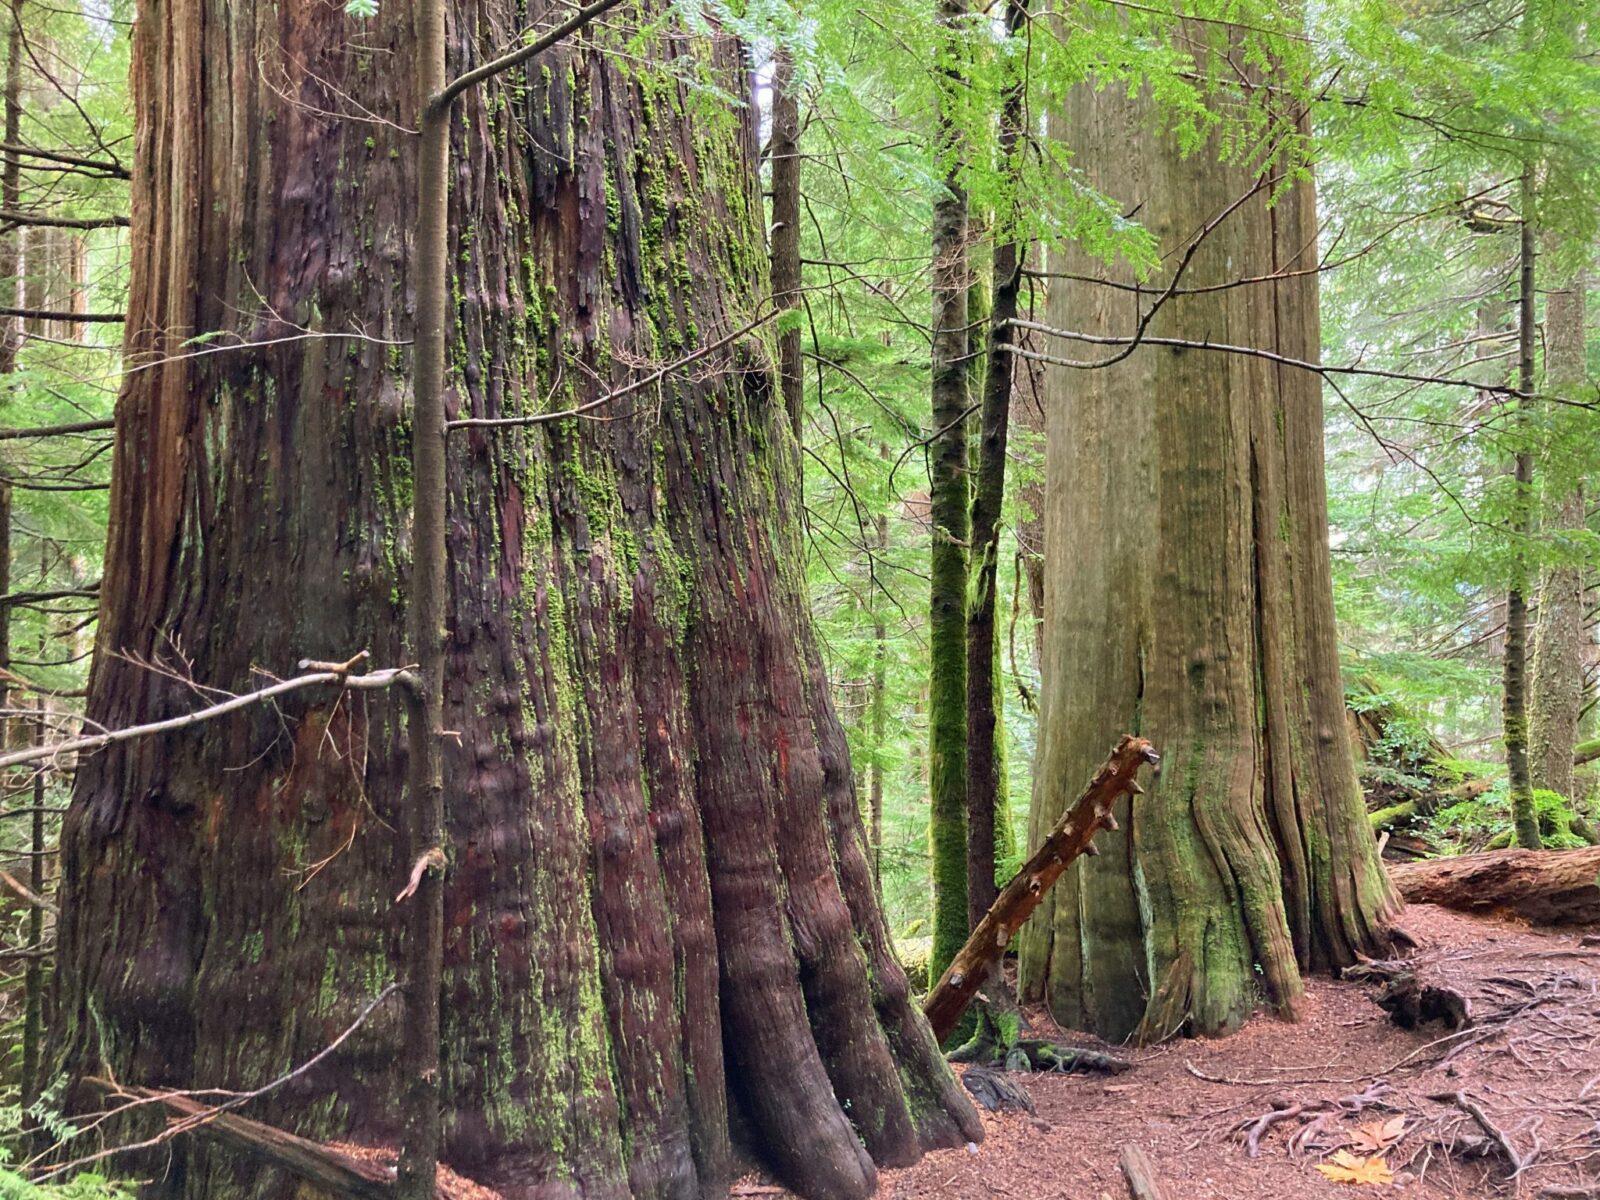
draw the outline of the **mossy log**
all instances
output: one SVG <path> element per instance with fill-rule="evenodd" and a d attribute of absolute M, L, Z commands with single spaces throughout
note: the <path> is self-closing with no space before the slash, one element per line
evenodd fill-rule
<path fill-rule="evenodd" d="M 1578 744 L 1575 748 L 1574 757 L 1574 766 L 1581 766 L 1600 759 L 1600 738 L 1595 738 Z"/>
<path fill-rule="evenodd" d="M 940 1043 L 952 1032 L 1018 930 L 1038 906 L 1043 896 L 1072 862 L 1084 853 L 1096 853 L 1091 840 L 1100 829 L 1117 829 L 1111 807 L 1125 794 L 1143 792 L 1136 778 L 1140 766 L 1159 762 L 1159 757 L 1147 739 L 1123 735 L 1076 803 L 1071 806 L 1019 872 L 1012 878 L 926 998 L 923 1009 Z"/>
<path fill-rule="evenodd" d="M 1600 846 L 1566 851 L 1536 851 L 1516 849 L 1388 866 L 1391 879 L 1407 902 L 1436 904 L 1459 911 L 1477 913 L 1508 912 L 1537 924 L 1600 923 Z"/>
<path fill-rule="evenodd" d="M 1445 791 L 1424 794 L 1369 812 L 1369 820 L 1375 832 L 1408 828 L 1419 820 L 1431 815 L 1440 808 L 1486 794 L 1494 786 L 1490 780 L 1473 777 Z"/>

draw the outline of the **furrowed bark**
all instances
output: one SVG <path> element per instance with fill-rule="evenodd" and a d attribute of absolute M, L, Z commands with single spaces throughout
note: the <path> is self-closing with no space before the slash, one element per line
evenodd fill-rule
<path fill-rule="evenodd" d="M 1542 571 L 1536 612 L 1529 698 L 1529 772 L 1532 785 L 1575 800 L 1574 769 L 1584 682 L 1584 588 L 1582 568 L 1572 563 L 1555 563 Z M 1586 276 L 1580 272 L 1567 286 L 1550 291 L 1546 307 L 1546 388 L 1553 393 L 1576 398 L 1586 378 Z M 1581 482 L 1546 507 L 1544 527 L 1559 538 L 1585 528 L 1585 495 Z"/>
<path fill-rule="evenodd" d="M 972 590 L 966 633 L 967 678 L 966 685 L 967 892 L 968 928 L 976 928 L 998 895 L 996 841 L 996 824 L 1004 810 L 1002 764 L 997 744 L 999 700 L 996 629 L 1000 521 L 1005 489 L 1007 435 L 1015 358 L 1005 350 L 1014 339 L 1023 252 L 1014 235 L 1016 212 L 1000 214 L 1001 235 L 993 246 L 992 295 L 983 378 L 976 471 L 970 523 Z M 998 144 L 1001 160 L 1012 174 L 1023 139 L 1023 85 L 1020 76 L 1006 88 L 999 120 Z M 1027 20 L 1027 3 L 1014 0 L 1006 8 L 1007 37 L 1018 38 Z"/>
<path fill-rule="evenodd" d="M 1129 834 L 1072 867 L 1023 932 L 1019 973 L 1023 1000 L 1045 1000 L 1057 1022 L 1116 1040 L 1229 1031 L 1261 1006 L 1292 1016 L 1303 990 L 1302 971 L 1335 968 L 1384 950 L 1393 903 L 1357 787 L 1338 668 L 1324 482 L 1320 380 L 1276 362 L 1147 344 L 1100 370 L 1049 369 L 1043 689 L 1031 827 L 1037 845 L 1065 807 L 1064 783 L 1088 771 L 1115 735 L 1127 729 L 1161 746 L 1164 763 L 1139 807 L 1117 806 Z M 1145 286 L 1158 293 L 1187 254 L 1181 289 L 1259 276 L 1265 283 L 1174 296 L 1150 319 L 1149 335 L 1261 347 L 1300 361 L 1320 353 L 1315 273 L 1301 271 L 1318 238 L 1310 180 L 1283 187 L 1216 160 L 1214 148 L 1185 155 L 1163 134 L 1150 96 L 1084 85 L 1051 121 L 1090 183 L 1160 236 L 1167 275 Z M 1072 250 L 1051 268 L 1086 279 L 1052 282 L 1048 325 L 1114 337 L 1132 335 L 1130 307 L 1096 282 L 1107 268 Z M 1216 214 L 1196 243 L 1194 213 Z"/>
<path fill-rule="evenodd" d="M 138 148 L 126 358 L 133 364 L 117 407 L 113 515 L 88 713 L 107 728 L 143 727 L 193 710 L 188 686 L 133 665 L 181 644 L 198 682 L 242 693 L 304 657 L 404 663 L 443 628 L 442 719 L 412 719 L 392 692 L 308 688 L 83 757 L 64 830 L 58 1054 L 74 1079 L 108 1068 L 132 1086 L 251 1088 L 312 1056 L 377 985 L 414 980 L 426 894 L 393 900 L 424 848 L 453 850 L 446 875 L 418 881 L 444 897 L 438 1085 L 442 1161 L 508 1194 L 679 1199 L 725 1186 L 736 1124 L 796 1191 L 813 1198 L 866 1196 L 874 1166 L 983 1136 L 894 963 L 875 893 L 848 757 L 809 621 L 790 430 L 759 318 L 768 295 L 754 113 L 742 105 L 711 116 L 681 80 L 625 71 L 611 51 L 635 33 L 625 14 L 457 97 L 448 126 L 443 307 L 444 583 L 437 618 L 426 618 L 423 489 L 428 352 L 359 339 L 289 338 L 208 357 L 175 353 L 200 331 L 263 343 L 302 325 L 401 341 L 427 315 L 418 136 L 332 114 L 351 102 L 407 126 L 427 100 L 415 71 L 417 10 L 384 4 L 356 39 L 338 6 L 145 0 L 133 34 Z M 418 1184 L 426 1172 L 402 1112 L 428 1013 L 380 1011 L 328 1060 L 255 1104 L 251 1116 L 310 1139 L 406 1149 Z M 165 1148 L 151 1188 L 162 1198 L 280 1200 L 295 1185 L 257 1163 L 197 1141 Z M 574 19 L 502 1 L 445 3 L 445 65 L 457 73 L 500 52 L 506 29 Z M 735 39 L 687 34 L 668 22 L 655 36 L 736 91 L 750 82 Z M 428 845 L 424 762 L 437 749 L 447 803 L 442 838 Z M 602 421 L 551 417 L 614 394 Z M 663 368 L 711 345 L 690 371 Z"/>
<path fill-rule="evenodd" d="M 1061 818 L 1028 860 L 1000 893 L 924 1001 L 923 1011 L 940 1042 L 952 1033 L 1012 939 L 1066 868 L 1082 854 L 1098 854 L 1092 838 L 1099 830 L 1119 828 L 1111 812 L 1118 799 L 1143 792 L 1136 779 L 1139 766 L 1158 763 L 1160 758 L 1147 740 L 1124 735 L 1074 805 Z"/>
<path fill-rule="evenodd" d="M 932 207 L 933 331 L 931 378 L 933 436 L 929 446 L 931 506 L 929 657 L 929 757 L 933 916 L 929 972 L 942 972 L 968 934 L 967 873 L 967 599 L 970 523 L 966 427 L 969 377 L 967 202 L 961 178 L 957 132 L 947 115 L 942 117 L 937 142 L 944 167 L 943 186 Z M 941 88 L 960 87 L 960 45 L 954 30 L 966 13 L 964 0 L 940 0 L 938 18 L 946 30 L 940 46 Z M 947 94 L 940 105 L 954 102 Z"/>
<path fill-rule="evenodd" d="M 4 137 L 6 146 L 14 147 L 19 140 L 22 111 L 22 63 L 25 52 L 23 41 L 23 0 L 10 0 L 8 7 L 8 49 L 4 99 Z M 22 302 L 23 290 L 19 271 L 21 236 L 15 229 L 0 234 L 0 273 L 8 282 L 8 294 L 4 298 L 14 307 Z M 14 373 L 22 325 L 11 306 L 0 311 L 0 377 Z M 21 157 L 14 149 L 7 149 L 0 172 L 0 208 L 15 209 L 20 203 Z"/>
<path fill-rule="evenodd" d="M 800 117 L 793 58 L 787 47 L 778 49 L 772 85 L 772 129 L 770 141 L 772 201 L 771 208 L 771 278 L 774 306 L 792 313 L 778 337 L 780 389 L 797 443 L 802 436 L 804 415 L 804 373 L 798 312 L 801 286 L 800 235 L 801 163 L 799 148 Z"/>
<path fill-rule="evenodd" d="M 1527 671 L 1527 547 L 1534 531 L 1533 474 L 1532 452 L 1525 444 L 1514 453 L 1515 506 L 1511 526 L 1511 576 L 1508 586 L 1503 667 L 1503 737 L 1506 754 L 1509 798 L 1516 846 L 1537 850 L 1542 843 L 1535 806 L 1528 756 Z M 1535 385 L 1536 302 L 1535 285 L 1535 241 L 1532 206 L 1535 200 L 1534 168 L 1530 162 L 1524 169 L 1521 185 L 1522 220 L 1519 252 L 1518 389 L 1531 396 Z M 1524 440 L 1528 435 L 1526 401 L 1519 401 L 1518 421 Z"/>

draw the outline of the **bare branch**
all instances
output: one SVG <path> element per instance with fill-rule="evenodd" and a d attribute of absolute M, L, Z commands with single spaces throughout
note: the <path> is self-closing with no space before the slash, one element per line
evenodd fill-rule
<path fill-rule="evenodd" d="M 619 4 L 622 0 L 596 0 L 532 41 L 517 49 L 459 76 L 428 102 L 428 107 L 438 110 L 447 108 L 468 89 L 532 58 L 554 45 L 569 34 L 580 29 Z"/>
<path fill-rule="evenodd" d="M 203 709 L 169 719 L 17 750 L 0 756 L 0 769 L 26 763 L 50 759 L 69 753 L 79 753 L 152 735 L 180 730 L 266 701 L 281 695 L 313 686 L 332 683 L 358 690 L 379 690 L 398 685 L 408 688 L 416 687 L 416 678 L 407 668 L 378 670 L 362 676 L 351 676 L 335 671 L 318 671 L 284 680 L 257 691 L 238 695 Z"/>

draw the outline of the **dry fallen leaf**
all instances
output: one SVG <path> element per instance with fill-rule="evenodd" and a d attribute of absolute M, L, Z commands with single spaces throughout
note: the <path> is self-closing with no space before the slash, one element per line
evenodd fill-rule
<path fill-rule="evenodd" d="M 1373 1186 L 1386 1186 L 1392 1183 L 1393 1175 L 1386 1161 L 1380 1156 L 1361 1158 L 1341 1149 L 1334 1154 L 1330 1162 L 1317 1164 L 1317 1170 L 1334 1182 Z"/>
<path fill-rule="evenodd" d="M 1374 1121 L 1356 1128 L 1351 1135 L 1351 1143 L 1356 1149 L 1369 1154 L 1381 1153 L 1399 1141 L 1405 1130 L 1406 1119 L 1403 1115 L 1394 1117 L 1385 1122 Z"/>

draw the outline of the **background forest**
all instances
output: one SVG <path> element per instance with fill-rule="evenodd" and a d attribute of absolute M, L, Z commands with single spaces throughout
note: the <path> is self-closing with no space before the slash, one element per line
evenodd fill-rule
<path fill-rule="evenodd" d="M 1319 279 L 1329 526 L 1340 667 L 1366 802 L 1388 855 L 1451 855 L 1515 843 L 1513 792 L 1525 785 L 1543 845 L 1595 844 L 1599 548 L 1591 477 L 1600 461 L 1600 342 L 1585 314 L 1595 272 L 1600 102 L 1593 5 L 1555 0 L 1140 3 L 1082 0 L 1050 6 L 887 0 L 872 6 L 757 0 L 603 18 L 586 36 L 644 91 L 679 89 L 710 123 L 744 112 L 758 136 L 776 319 L 761 323 L 798 431 L 804 581 L 895 950 L 922 988 L 950 959 L 935 930 L 939 877 L 966 872 L 967 810 L 932 771 L 939 721 L 971 719 L 966 663 L 954 694 L 947 676 L 951 594 L 961 623 L 991 609 L 997 803 L 993 877 L 1008 880 L 1029 851 L 1046 579 L 1044 514 L 1046 372 L 1069 348 L 1048 333 L 1047 301 L 1068 250 L 1163 289 L 1162 235 L 1096 189 L 1053 123 L 1081 87 L 1147 97 L 1160 134 L 1181 152 L 1275 179 L 1274 200 L 1316 177 L 1317 241 L 1300 270 Z M 8 0 L 0 174 L 0 663 L 10 747 L 78 736 L 95 651 L 119 390 L 148 363 L 123 360 L 137 140 L 129 79 L 135 0 Z M 0 1120 L 14 1164 L 67 1124 L 49 1054 L 61 828 L 78 761 L 69 755 L 11 772 L 0 817 L 0 974 Z M 667 26 L 740 40 L 750 96 L 690 60 L 653 54 L 651 39 Z M 392 16 L 389 0 L 321 4 L 318 30 L 336 29 L 352 55 Z M 1015 311 L 1008 411 L 985 403 L 990 313 Z M 216 698 L 191 670 L 195 648 L 173 640 L 132 665 Z M 188 331 L 169 354 L 226 361 L 245 338 L 232 326 Z M 323 95 L 261 64 L 262 77 L 312 112 Z M 374 119 L 366 170 L 379 171 L 394 131 Z M 1531 762 L 1525 782 L 1507 772 L 1507 733 Z M 940 246 L 954 194 L 964 200 L 963 228 Z M 60 1188 L 87 1197 L 112 1186 L 88 1175 Z M 983 465 L 1002 430 L 1003 486 Z M 940 409 L 939 379 L 955 371 L 958 400 Z M 629 219 L 615 192 L 605 195 L 608 228 Z M 280 318 L 299 337 L 319 319 L 303 311 Z M 390 341 L 367 362 L 381 373 L 403 342 Z M 938 340 L 954 328 L 969 349 L 952 357 Z M 965 538 L 938 512 L 957 505 Z M 965 317 L 948 317 L 954 279 Z"/>

